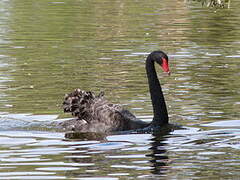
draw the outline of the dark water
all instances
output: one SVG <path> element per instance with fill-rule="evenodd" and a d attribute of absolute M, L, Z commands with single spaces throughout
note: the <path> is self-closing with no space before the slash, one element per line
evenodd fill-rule
<path fill-rule="evenodd" d="M 0 179 L 191 179 L 239 179 L 240 173 L 240 76 L 240 2 L 231 0 L 230 9 L 209 9 L 196 2 L 158 0 L 138 1 L 80 1 L 51 1 L 47 0 L 35 1 L 4 0 L 0 2 Z M 160 49 L 169 54 L 172 74 L 170 78 L 159 73 L 168 106 L 171 121 L 186 127 L 172 132 L 164 131 L 152 134 L 129 134 L 119 135 L 77 134 L 78 138 L 74 140 L 69 138 L 76 135 L 59 132 L 50 123 L 71 117 L 62 113 L 61 105 L 64 94 L 77 87 L 98 92 L 104 90 L 108 99 L 115 103 L 122 104 L 141 119 L 151 122 L 152 112 L 144 66 L 144 60 L 149 52 Z"/>

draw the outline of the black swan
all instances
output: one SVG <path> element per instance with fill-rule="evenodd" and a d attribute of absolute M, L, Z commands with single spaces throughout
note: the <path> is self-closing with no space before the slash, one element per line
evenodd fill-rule
<path fill-rule="evenodd" d="M 63 106 L 64 112 L 71 112 L 73 116 L 77 117 L 77 119 L 67 120 L 60 123 L 61 128 L 68 130 L 80 132 L 103 132 L 124 131 L 129 130 L 140 129 L 148 127 L 156 127 L 168 124 L 168 114 L 166 105 L 160 84 L 157 75 L 154 64 L 155 62 L 161 66 L 164 72 L 170 73 L 168 63 L 168 56 L 164 52 L 160 51 L 154 51 L 147 56 L 146 63 L 146 69 L 151 97 L 154 115 L 152 122 L 150 123 L 145 122 L 138 119 L 130 112 L 119 105 L 108 102 L 104 97 L 104 93 L 102 92 L 98 95 L 96 95 L 92 92 L 86 92 L 79 89 L 74 90 L 72 93 L 66 94 L 64 99 Z"/>

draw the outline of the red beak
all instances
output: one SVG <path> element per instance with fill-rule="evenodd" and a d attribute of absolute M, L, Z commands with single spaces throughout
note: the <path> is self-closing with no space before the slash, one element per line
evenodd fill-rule
<path fill-rule="evenodd" d="M 163 71 L 168 73 L 169 76 L 170 74 L 170 72 L 168 62 L 165 58 L 162 58 L 162 63 L 161 68 L 162 66 Z"/>

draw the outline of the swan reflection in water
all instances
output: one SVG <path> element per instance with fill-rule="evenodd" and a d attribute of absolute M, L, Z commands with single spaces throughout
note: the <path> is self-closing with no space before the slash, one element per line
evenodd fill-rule
<path fill-rule="evenodd" d="M 72 131 L 65 134 L 66 140 L 69 141 L 76 141 L 80 143 L 78 145 L 76 142 L 76 153 L 72 153 L 72 156 L 69 157 L 72 162 L 84 164 L 89 163 L 98 164 L 104 163 L 109 160 L 106 156 L 116 155 L 115 151 L 120 149 L 119 156 L 117 162 L 120 166 L 123 164 L 131 167 L 133 162 L 132 162 L 131 158 L 140 155 L 148 161 L 149 173 L 153 175 L 162 175 L 168 172 L 170 161 L 167 155 L 167 151 L 165 147 L 166 144 L 165 141 L 170 132 L 180 128 L 176 126 L 167 126 L 162 127 L 157 130 L 155 130 L 150 134 L 137 134 L 140 132 L 134 131 L 119 132 L 109 136 L 115 137 L 110 139 L 106 134 L 102 133 L 97 133 L 89 132 L 85 133 Z M 131 147 L 136 148 L 141 147 L 142 141 L 147 147 L 146 151 L 137 151 L 134 153 L 131 151 L 128 153 L 130 157 L 126 154 L 126 146 L 131 149 Z M 86 158 L 83 158 L 88 151 L 98 152 L 100 149 L 101 153 L 95 156 L 90 156 Z M 94 144 L 87 144 L 93 140 Z M 107 166 L 103 168 L 112 168 L 111 166 L 107 167 Z M 84 172 L 79 172 L 80 175 Z M 145 139 L 141 137 L 147 137 Z M 121 140 L 125 138 L 127 140 Z M 95 143 L 97 139 L 98 143 Z M 83 144 L 85 140 L 86 144 Z M 108 163 L 111 165 L 113 163 Z M 138 141 L 141 141 L 139 144 Z M 103 157 L 101 158 L 97 156 Z"/>
<path fill-rule="evenodd" d="M 152 135 L 153 135 L 151 146 L 151 153 L 146 156 L 148 156 L 152 158 L 150 161 L 152 164 L 153 169 L 152 170 L 152 174 L 161 175 L 166 174 L 169 168 L 169 164 L 171 161 L 168 156 L 167 153 L 167 151 L 165 147 L 168 144 L 165 142 L 167 137 L 165 136 L 170 135 L 168 134 L 175 129 L 169 127 L 165 127 L 167 128 L 160 130 L 162 131 L 154 131 Z"/>

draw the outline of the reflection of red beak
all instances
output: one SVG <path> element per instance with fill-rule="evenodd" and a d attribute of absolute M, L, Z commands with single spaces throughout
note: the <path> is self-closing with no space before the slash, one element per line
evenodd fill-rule
<path fill-rule="evenodd" d="M 168 62 L 165 58 L 162 58 L 162 63 L 161 68 L 162 66 L 163 71 L 168 73 L 169 76 L 170 74 L 170 72 Z"/>

